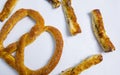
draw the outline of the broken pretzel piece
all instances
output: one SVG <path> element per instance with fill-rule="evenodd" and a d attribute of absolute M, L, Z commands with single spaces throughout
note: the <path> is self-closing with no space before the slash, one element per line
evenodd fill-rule
<path fill-rule="evenodd" d="M 58 8 L 60 5 L 61 4 L 59 0 L 47 0 L 52 4 L 53 8 Z"/>
<path fill-rule="evenodd" d="M 74 10 L 71 5 L 71 0 L 62 0 L 62 4 L 64 13 L 66 18 L 66 20 L 69 26 L 70 32 L 72 35 L 76 35 L 76 34 L 81 32 L 81 30 L 78 23 L 77 24 L 77 19 L 75 14 L 74 11 Z"/>
<path fill-rule="evenodd" d="M 98 41 L 105 52 L 110 52 L 115 50 L 115 47 L 114 46 L 107 35 L 105 30 L 103 21 L 102 16 L 99 10 L 100 9 L 96 9 L 92 11 L 92 25 L 94 33 Z"/>
<path fill-rule="evenodd" d="M 7 2 L 6 2 L 2 11 L 0 14 L 0 21 L 4 21 L 9 15 L 13 9 L 18 0 L 7 0 Z"/>
<path fill-rule="evenodd" d="M 60 75 L 79 75 L 80 73 L 94 65 L 98 64 L 99 63 L 103 60 L 103 58 L 101 54 L 97 54 L 99 55 L 94 55 L 86 59 L 76 66 L 68 69 L 62 72 Z"/>

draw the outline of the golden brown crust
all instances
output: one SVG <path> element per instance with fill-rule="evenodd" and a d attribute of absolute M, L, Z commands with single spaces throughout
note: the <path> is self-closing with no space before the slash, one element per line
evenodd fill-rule
<path fill-rule="evenodd" d="M 17 67 L 19 70 L 20 75 L 48 75 L 55 67 L 58 63 L 60 59 L 62 53 L 63 43 L 62 36 L 58 29 L 55 28 L 50 26 L 45 26 L 44 31 L 43 29 L 43 33 L 45 31 L 50 32 L 53 36 L 56 42 L 55 52 L 54 53 L 49 61 L 45 66 L 41 68 L 36 71 L 28 69 L 27 68 L 24 64 L 24 49 L 26 45 L 26 40 L 30 39 L 29 38 L 29 33 L 26 34 L 22 36 L 19 42 L 19 46 L 17 51 L 16 52 L 16 63 Z"/>
<path fill-rule="evenodd" d="M 52 4 L 53 8 L 58 8 L 60 5 L 61 4 L 59 0 L 47 0 Z"/>
<path fill-rule="evenodd" d="M 18 0 L 7 0 L 7 2 L 6 2 L 2 11 L 0 14 L 0 21 L 4 21 L 9 15 L 13 9 L 16 4 Z"/>
<path fill-rule="evenodd" d="M 22 19 L 27 16 L 30 16 L 32 19 L 37 20 L 36 24 L 32 29 L 36 27 L 37 28 L 42 28 L 37 31 L 37 30 L 32 31 L 31 29 L 31 34 L 35 33 L 41 30 L 44 26 L 44 21 L 41 15 L 36 11 L 34 11 L 30 9 L 26 10 L 27 9 L 21 9 L 17 11 L 9 18 L 11 19 L 8 19 L 8 20 L 2 28 L 0 32 L 0 38 L 1 36 L 0 41 L 0 57 L 1 57 L 11 66 L 17 70 L 17 67 L 15 65 L 15 58 L 10 54 L 17 50 L 18 42 L 15 42 L 9 45 L 5 48 L 4 49 L 3 43 L 10 31 L 11 31 L 18 21 Z M 32 38 L 33 37 L 37 36 L 36 35 L 38 34 L 33 34 L 35 35 L 30 35 L 33 36 L 31 38 L 31 40 L 29 40 L 29 42 L 26 43 L 28 44 L 30 43 L 35 40 L 33 39 L 35 38 Z"/>
<path fill-rule="evenodd" d="M 99 55 L 94 55 L 82 61 L 81 63 L 74 67 L 68 69 L 62 72 L 60 75 L 79 75 L 80 73 L 94 65 L 98 64 L 99 63 L 103 60 L 103 58 L 101 54 L 97 54 Z"/>
<path fill-rule="evenodd" d="M 74 10 L 71 5 L 71 0 L 62 0 L 62 5 L 63 9 L 66 19 L 67 22 L 69 26 L 69 28 L 71 35 L 76 35 L 76 34 L 81 32 L 81 30 L 78 23 L 77 24 L 77 19 L 75 14 L 74 11 Z"/>
<path fill-rule="evenodd" d="M 100 9 L 96 9 L 92 11 L 92 25 L 94 33 L 99 43 L 105 52 L 110 52 L 115 50 L 115 47 L 114 46 L 107 35 L 105 30 L 103 21 L 102 16 L 99 10 Z"/>
<path fill-rule="evenodd" d="M 0 57 L 1 57 L 12 67 L 18 71 L 20 75 L 46 75 L 48 74 L 55 68 L 59 61 L 62 53 L 63 43 L 62 35 L 61 34 L 58 29 L 55 28 L 50 26 L 44 26 L 44 20 L 40 14 L 36 11 L 29 9 L 21 9 L 17 11 L 16 11 L 5 24 L 2 28 L 1 32 L 0 33 Z M 55 39 L 56 43 L 56 46 L 55 51 L 52 57 L 48 63 L 48 64 L 41 68 L 36 71 L 31 70 L 28 68 L 24 66 L 24 47 L 28 45 L 33 42 L 36 38 L 38 36 L 43 32 L 46 31 L 47 31 L 51 33 Z M 31 31 L 25 34 L 21 37 L 20 41 L 15 42 L 11 44 L 5 48 L 4 49 L 3 43 L 6 38 L 8 34 L 17 22 L 27 16 L 28 16 L 32 18 L 32 19 L 36 21 L 36 23 L 34 27 L 33 26 L 31 30 L 29 30 Z M 14 57 L 10 54 L 14 52 L 15 50 L 16 52 L 16 56 Z"/>

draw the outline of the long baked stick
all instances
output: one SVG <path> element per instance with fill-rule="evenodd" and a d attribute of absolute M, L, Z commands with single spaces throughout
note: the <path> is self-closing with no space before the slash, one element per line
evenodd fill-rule
<path fill-rule="evenodd" d="M 78 75 L 85 70 L 93 66 L 94 65 L 98 64 L 99 63 L 103 60 L 103 58 L 101 54 L 97 54 L 99 55 L 94 55 L 84 60 L 79 64 L 76 66 L 68 69 L 62 72 L 60 75 Z"/>
<path fill-rule="evenodd" d="M 74 11 L 74 10 L 71 5 L 71 0 L 62 0 L 62 5 L 63 9 L 66 19 L 67 22 L 69 26 L 69 28 L 71 35 L 76 35 L 76 34 L 81 32 L 81 30 L 78 23 L 77 24 L 77 19 L 75 14 Z"/>
<path fill-rule="evenodd" d="M 110 52 L 115 50 L 115 47 L 114 46 L 107 35 L 105 30 L 103 21 L 102 16 L 99 10 L 100 9 L 97 9 L 93 10 L 91 14 L 92 14 L 92 25 L 94 33 L 96 37 L 96 38 L 101 46 L 105 52 Z"/>
<path fill-rule="evenodd" d="M 18 0 L 7 0 L 7 2 L 6 2 L 2 11 L 0 14 L 0 21 L 4 21 L 9 15 L 12 11 Z"/>

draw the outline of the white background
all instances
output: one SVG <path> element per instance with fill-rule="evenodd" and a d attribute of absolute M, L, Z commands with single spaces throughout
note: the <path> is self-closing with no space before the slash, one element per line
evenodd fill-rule
<path fill-rule="evenodd" d="M 60 72 L 68 68 L 76 65 L 89 56 L 96 54 L 102 53 L 103 57 L 103 61 L 99 64 L 88 69 L 81 73 L 81 75 L 120 75 L 120 27 L 120 20 L 119 22 L 120 16 L 120 0 L 72 0 L 72 5 L 76 14 L 78 22 L 79 23 L 82 30 L 82 33 L 79 34 L 75 36 L 70 36 L 67 24 L 66 24 L 61 5 L 58 9 L 53 9 L 49 3 L 45 0 L 19 0 L 17 4 L 9 17 L 17 10 L 21 8 L 32 9 L 37 10 L 43 16 L 46 25 L 50 25 L 55 27 L 59 29 L 61 32 L 63 36 L 64 42 L 64 46 L 63 51 L 60 62 L 58 64 L 54 70 L 49 74 L 52 75 L 56 75 L 60 74 Z M 24 62 L 26 66 L 34 70 L 35 70 L 45 65 L 51 57 L 54 50 L 54 45 L 55 45 L 54 41 L 52 37 L 49 33 L 45 32 L 44 32 L 31 44 L 25 48 L 25 62 Z M 108 53 L 104 53 L 95 38 L 93 34 L 92 29 L 90 13 L 93 9 L 100 9 L 100 10 L 102 14 L 105 26 L 106 31 L 111 40 L 115 46 L 116 47 L 116 51 Z M 4 47 L 11 43 L 17 41 L 20 37 L 20 36 L 29 31 L 31 27 L 35 24 L 30 18 L 26 17 L 17 23 L 17 24 L 10 33 L 4 43 Z M 18 75 L 18 73 L 9 66 L 1 59 L 0 60 L 0 75 Z M 0 0 L 0 11 L 1 11 L 6 0 Z M 7 18 L 4 22 L 0 22 L 0 30 L 4 24 L 7 20 Z"/>

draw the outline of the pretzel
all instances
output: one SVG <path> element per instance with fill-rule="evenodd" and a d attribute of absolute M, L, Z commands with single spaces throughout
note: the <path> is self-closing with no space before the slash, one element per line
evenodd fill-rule
<path fill-rule="evenodd" d="M 6 2 L 2 11 L 0 14 L 0 21 L 4 21 L 9 15 L 13 9 L 16 4 L 18 0 L 7 0 L 7 2 Z"/>
<path fill-rule="evenodd" d="M 60 58 L 62 52 L 63 44 L 61 33 L 55 28 L 50 26 L 45 26 L 44 30 L 42 32 L 46 31 L 51 33 L 55 39 L 56 43 L 56 46 L 55 51 L 51 58 L 47 64 L 46 66 L 45 64 L 45 66 L 41 68 L 36 71 L 28 69 L 30 70 L 27 70 L 27 68 L 24 64 L 24 50 L 25 46 L 28 46 L 26 44 L 29 39 L 30 41 L 29 36 L 30 35 L 32 34 L 28 33 L 22 36 L 19 42 L 18 50 L 16 52 L 16 63 L 17 67 L 19 70 L 20 75 L 47 75 L 54 69 L 58 62 Z"/>
<path fill-rule="evenodd" d="M 29 9 L 21 9 L 19 10 L 13 15 L 12 16 L 5 24 L 2 29 L 0 33 L 0 57 L 1 57 L 11 66 L 18 71 L 20 75 L 28 75 L 32 74 L 35 75 L 43 75 L 41 74 L 45 75 L 51 72 L 55 67 L 58 63 L 60 59 L 62 52 L 63 45 L 63 41 L 61 33 L 56 28 L 49 26 L 44 26 L 44 21 L 41 15 L 36 11 Z M 22 55 L 22 57 L 18 55 L 21 55 L 21 53 L 19 53 L 19 51 L 23 51 L 24 50 L 20 50 L 23 46 L 27 46 L 28 45 L 34 41 L 38 35 L 40 35 L 43 31 L 47 31 L 51 33 L 54 37 L 56 41 L 56 48 L 54 53 L 49 63 L 44 67 L 37 71 L 33 71 L 28 68 L 24 69 L 22 70 L 24 71 L 21 71 L 21 67 L 26 67 L 22 65 L 20 66 L 18 65 L 21 64 L 23 62 L 25 62 L 21 60 L 25 57 L 24 56 L 25 55 Z M 3 47 L 3 43 L 8 34 L 14 26 L 18 21 L 25 17 L 25 16 L 29 16 L 35 20 L 36 22 L 35 26 L 30 30 L 31 31 L 25 34 L 21 37 L 20 41 L 15 42 L 11 44 L 5 48 Z M 10 54 L 14 52 L 15 50 L 16 52 L 16 56 L 15 58 Z M 27 39 L 25 40 L 23 42 L 23 39 Z M 27 36 L 26 38 L 24 37 Z M 23 53 L 22 53 L 22 54 L 25 54 Z M 18 62 L 19 61 L 21 62 Z"/>
<path fill-rule="evenodd" d="M 101 46 L 105 52 L 110 52 L 115 50 L 115 47 L 114 46 L 107 35 L 105 30 L 103 21 L 102 16 L 99 10 L 100 9 L 96 9 L 92 11 L 92 25 L 94 33 L 96 37 L 96 38 Z"/>
<path fill-rule="evenodd" d="M 58 8 L 60 5 L 61 4 L 59 0 L 48 0 L 48 2 L 50 2 L 52 4 L 53 8 Z"/>
<path fill-rule="evenodd" d="M 82 61 L 81 63 L 74 67 L 68 69 L 62 72 L 60 75 L 79 75 L 80 73 L 94 65 L 98 64 L 99 63 L 103 60 L 103 58 L 101 54 L 97 54 L 99 55 L 94 55 Z"/>
<path fill-rule="evenodd" d="M 71 5 L 71 0 L 62 0 L 62 5 L 63 9 L 66 19 L 67 22 L 69 26 L 69 28 L 71 35 L 75 35 L 81 32 L 81 30 L 78 23 L 77 24 L 77 20 L 76 16 L 74 12 L 74 10 Z"/>
<path fill-rule="evenodd" d="M 0 32 L 0 38 L 1 36 L 0 41 L 0 57 L 2 57 L 9 65 L 17 70 L 17 68 L 15 62 L 15 58 L 10 54 L 17 50 L 18 42 L 18 41 L 13 43 L 9 45 L 5 48 L 4 49 L 3 43 L 9 33 L 17 22 L 27 16 L 28 16 L 35 20 L 36 21 L 36 25 L 32 28 L 31 33 L 32 33 L 34 34 L 30 36 L 31 40 L 26 44 L 32 43 L 30 42 L 34 41 L 35 38 L 34 37 L 38 35 L 33 33 L 40 32 L 40 30 L 42 30 L 44 26 L 44 21 L 41 15 L 36 11 L 35 11 L 28 9 L 29 10 L 25 9 L 21 9 L 17 11 L 16 11 L 5 24 L 2 28 Z M 38 28 L 37 29 L 33 31 L 34 28 Z M 42 29 L 39 29 L 40 28 Z"/>

